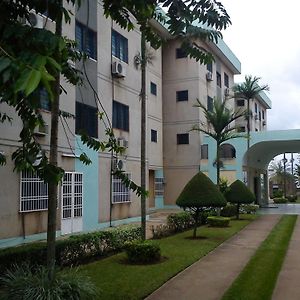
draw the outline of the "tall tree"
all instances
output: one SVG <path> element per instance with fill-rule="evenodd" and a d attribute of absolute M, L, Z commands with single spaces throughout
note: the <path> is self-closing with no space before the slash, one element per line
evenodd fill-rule
<path fill-rule="evenodd" d="M 243 83 L 237 84 L 233 86 L 233 90 L 235 93 L 235 97 L 237 98 L 246 100 L 247 102 L 246 118 L 247 122 L 247 151 L 249 150 L 250 146 L 250 119 L 251 115 L 250 106 L 250 100 L 255 98 L 263 91 L 269 91 L 269 87 L 268 85 L 264 85 L 260 86 L 259 82 L 261 78 L 256 76 L 252 77 L 251 75 L 247 75 L 245 76 L 245 80 Z M 249 186 L 249 181 L 247 178 L 247 186 Z M 248 152 L 247 154 L 247 163 L 248 161 Z"/>
<path fill-rule="evenodd" d="M 217 180 L 218 187 L 220 183 L 220 170 L 221 166 L 220 153 L 220 148 L 222 143 L 231 139 L 242 137 L 242 135 L 235 132 L 238 127 L 232 126 L 234 121 L 244 116 L 244 112 L 240 110 L 235 111 L 231 110 L 226 107 L 228 100 L 226 99 L 223 101 L 217 100 L 215 99 L 213 103 L 213 109 L 211 110 L 204 105 L 198 100 L 195 106 L 200 108 L 203 112 L 206 120 L 206 122 L 202 122 L 193 126 L 192 130 L 199 131 L 208 135 L 214 139 L 217 143 L 216 158 Z"/>

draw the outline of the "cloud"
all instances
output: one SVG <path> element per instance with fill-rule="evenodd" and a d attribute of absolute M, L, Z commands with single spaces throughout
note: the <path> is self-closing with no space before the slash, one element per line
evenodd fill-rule
<path fill-rule="evenodd" d="M 274 1 L 268 0 L 260 1 L 256 0 L 248 1 L 224 0 L 222 2 L 231 17 L 232 25 L 223 32 L 224 40 L 237 56 L 240 60 L 242 64 L 242 76 L 237 76 L 236 81 L 242 81 L 246 74 L 262 77 L 261 83 L 267 83 L 270 87 L 270 91 L 269 96 L 272 101 L 273 107 L 268 113 L 268 129 L 291 129 L 300 128 L 300 120 L 299 116 L 300 108 L 300 87 L 299 83 L 300 73 L 299 63 L 300 51 L 300 39 L 298 39 L 299 17 L 300 4 L 293 0 L 285 0 L 284 4 L 278 0 Z"/>

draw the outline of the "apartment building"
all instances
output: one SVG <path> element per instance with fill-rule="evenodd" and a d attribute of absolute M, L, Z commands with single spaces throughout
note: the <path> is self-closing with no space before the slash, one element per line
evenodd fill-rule
<path fill-rule="evenodd" d="M 61 94 L 61 110 L 76 115 L 75 119 L 61 117 L 59 131 L 59 165 L 65 169 L 66 173 L 60 188 L 57 211 L 57 236 L 83 231 L 87 231 L 140 220 L 140 199 L 111 174 L 112 168 L 121 168 L 135 183 L 140 184 L 140 133 L 141 107 L 140 103 L 141 77 L 138 62 L 140 51 L 140 32 L 136 29 L 129 32 L 121 28 L 113 21 L 104 17 L 101 4 L 96 1 L 83 2 L 80 9 L 75 11 L 71 24 L 63 26 L 63 34 L 77 41 L 79 49 L 87 53 L 90 58 L 76 66 L 84 73 L 84 82 L 82 86 L 74 87 L 62 82 L 68 94 Z M 222 102 L 223 97 L 227 96 L 233 84 L 233 76 L 240 73 L 240 62 L 221 39 L 218 44 L 198 42 L 199 46 L 214 54 L 215 60 L 212 64 L 207 66 L 188 58 L 180 48 L 180 41 L 169 37 L 164 27 L 153 20 L 152 25 L 156 31 L 169 40 L 158 51 L 147 45 L 147 51 L 152 58 L 147 67 L 147 137 L 146 148 L 147 168 L 148 210 L 173 206 L 179 193 L 184 185 L 200 169 L 202 135 L 196 132 L 190 132 L 191 127 L 203 119 L 202 112 L 193 106 L 197 98 L 210 107 L 215 98 Z M 4 183 L 0 191 L 0 248 L 25 242 L 45 238 L 47 222 L 47 207 L 48 187 L 34 174 L 13 172 L 13 162 L 8 159 L 7 165 L 0 168 L 0 177 Z M 83 145 L 78 134 L 83 129 L 91 136 L 100 140 L 106 140 L 105 130 L 111 126 L 120 144 L 126 148 L 125 154 L 117 156 L 109 152 L 95 152 Z M 12 125 L 5 123 L 0 125 L 0 150 L 9 158 L 18 145 L 18 135 L 22 125 L 15 117 Z M 37 129 L 36 135 L 45 151 L 49 151 L 49 126 Z M 40 91 L 41 111 L 47 124 L 50 124 L 49 102 L 44 91 Z M 94 163 L 88 166 L 84 165 L 79 161 L 79 157 L 84 151 Z M 53 24 L 38 14 L 39 23 L 53 30 Z"/>

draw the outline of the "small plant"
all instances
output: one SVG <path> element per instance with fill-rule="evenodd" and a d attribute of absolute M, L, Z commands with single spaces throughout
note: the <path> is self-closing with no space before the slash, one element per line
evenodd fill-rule
<path fill-rule="evenodd" d="M 278 198 L 273 198 L 274 203 L 277 204 L 286 204 L 288 201 L 286 198 L 282 197 Z"/>
<path fill-rule="evenodd" d="M 274 191 L 273 192 L 273 198 L 279 198 L 283 197 L 283 191 L 281 190 L 276 190 Z"/>
<path fill-rule="evenodd" d="M 125 244 L 125 249 L 129 262 L 134 263 L 151 263 L 159 261 L 161 257 L 160 247 L 155 243 L 153 241 L 145 240 L 147 241 L 135 240 L 137 241 L 127 242 Z"/>
<path fill-rule="evenodd" d="M 226 204 L 228 205 L 221 209 L 220 215 L 223 217 L 231 217 L 236 215 L 236 205 L 228 204 Z"/>
<path fill-rule="evenodd" d="M 229 186 L 227 178 L 221 177 L 220 180 L 219 185 L 219 189 L 222 194 L 226 197 L 226 194 L 229 190 Z"/>
<path fill-rule="evenodd" d="M 153 226 L 152 224 L 151 228 L 153 239 L 161 239 L 161 238 L 169 236 L 173 234 L 174 232 L 174 228 L 171 226 L 167 224 L 160 224 L 156 226 Z"/>
<path fill-rule="evenodd" d="M 85 299 L 95 299 L 97 292 L 96 288 L 90 279 L 90 278 L 80 273 L 74 269 L 70 269 L 63 271 L 56 271 L 53 280 L 49 280 L 47 267 L 40 266 L 33 268 L 26 264 L 21 266 L 14 266 L 13 270 L 8 270 L 4 275 L 0 277 L 0 283 L 1 289 L 0 298 L 4 300 L 8 299 L 21 300 L 30 300 L 34 299 L 45 300 L 53 300 L 68 299 L 72 300 Z"/>
<path fill-rule="evenodd" d="M 259 205 L 251 204 L 242 204 L 240 208 L 240 212 L 246 214 L 255 214 L 259 207 Z"/>
<path fill-rule="evenodd" d="M 169 215 L 167 219 L 167 224 L 172 228 L 174 228 L 174 231 L 177 232 L 181 232 L 185 230 L 186 229 L 190 228 L 194 225 L 194 221 L 192 216 L 190 212 L 179 212 L 181 213 L 171 214 Z"/>
<path fill-rule="evenodd" d="M 209 226 L 214 227 L 228 227 L 231 219 L 228 217 L 211 216 L 210 215 L 207 219 Z"/>
<path fill-rule="evenodd" d="M 295 203 L 297 200 L 297 196 L 295 195 L 289 195 L 288 197 L 287 195 L 287 199 L 290 203 L 291 202 Z"/>

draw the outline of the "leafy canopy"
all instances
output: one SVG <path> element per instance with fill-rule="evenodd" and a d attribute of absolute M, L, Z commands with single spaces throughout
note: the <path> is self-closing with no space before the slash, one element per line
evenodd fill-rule
<path fill-rule="evenodd" d="M 208 207 L 221 207 L 226 206 L 226 201 L 224 197 L 213 182 L 203 173 L 199 172 L 188 182 L 181 193 L 176 201 L 176 204 L 181 207 L 194 209 Z"/>
<path fill-rule="evenodd" d="M 249 204 L 255 201 L 255 196 L 243 182 L 239 180 L 236 180 L 230 185 L 229 190 L 226 194 L 226 200 L 231 203 Z"/>

